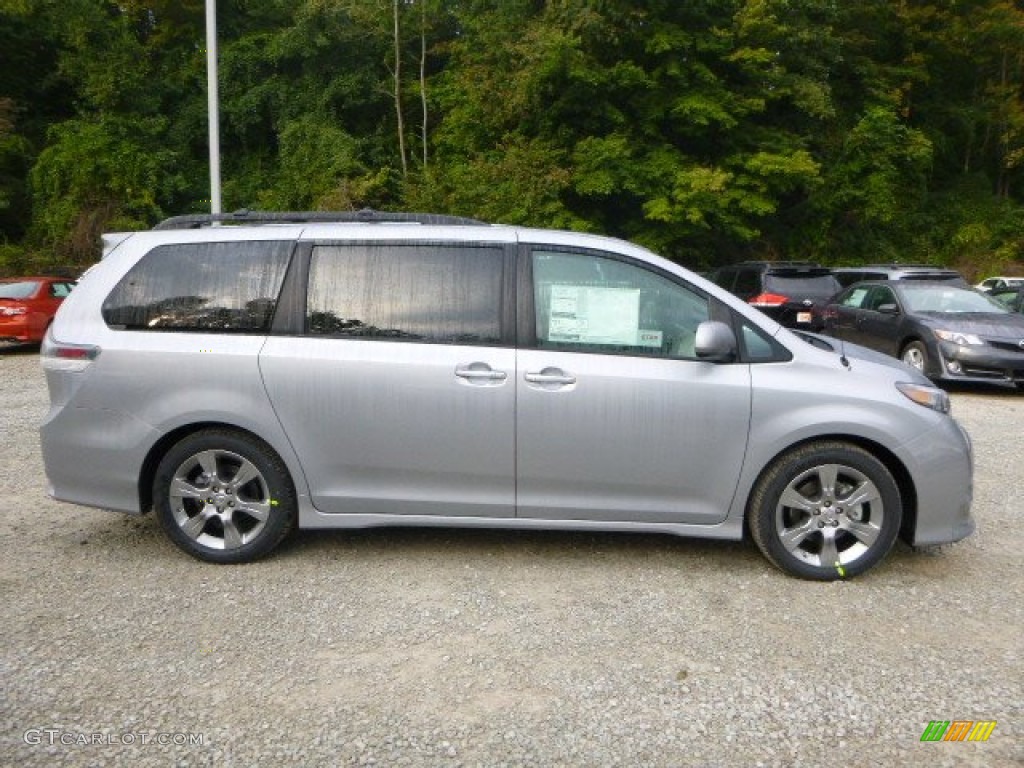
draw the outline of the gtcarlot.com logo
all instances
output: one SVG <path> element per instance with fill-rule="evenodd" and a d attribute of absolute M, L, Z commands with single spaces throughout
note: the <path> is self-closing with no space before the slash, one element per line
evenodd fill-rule
<path fill-rule="evenodd" d="M 100 732 L 78 732 L 47 728 L 45 729 L 28 729 L 23 736 L 24 742 L 29 745 L 64 746 L 73 747 L 96 746 L 204 746 L 204 733 L 169 732 L 124 732 L 120 733 Z"/>

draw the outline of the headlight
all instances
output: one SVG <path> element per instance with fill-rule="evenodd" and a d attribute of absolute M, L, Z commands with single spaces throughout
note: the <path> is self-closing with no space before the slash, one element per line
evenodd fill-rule
<path fill-rule="evenodd" d="M 934 329 L 934 333 L 940 340 L 947 341 L 960 345 L 966 346 L 975 345 L 981 345 L 985 343 L 976 335 L 972 334 L 967 334 L 938 329 Z"/>
<path fill-rule="evenodd" d="M 916 403 L 942 413 L 949 413 L 951 408 L 950 401 L 947 393 L 937 387 L 905 382 L 897 382 L 895 386 L 904 395 Z"/>

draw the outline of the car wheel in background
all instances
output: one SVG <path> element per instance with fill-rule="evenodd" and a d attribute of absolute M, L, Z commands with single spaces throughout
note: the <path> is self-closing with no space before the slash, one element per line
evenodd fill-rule
<path fill-rule="evenodd" d="M 786 453 L 769 466 L 755 486 L 748 512 L 749 527 L 754 540 L 764 555 L 779 568 L 794 576 L 826 581 L 855 576 L 871 568 L 889 552 L 898 534 L 902 513 L 900 493 L 892 474 L 877 458 L 855 445 L 839 442 L 814 442 Z"/>
<path fill-rule="evenodd" d="M 295 493 L 287 470 L 280 458 L 263 442 L 247 434 L 212 428 L 189 435 L 173 446 L 161 460 L 154 478 L 154 503 L 161 525 L 177 546 L 197 558 L 217 563 L 235 563 L 255 560 L 273 550 L 295 527 L 297 503 Z"/>
<path fill-rule="evenodd" d="M 905 346 L 901 353 L 901 357 L 902 361 L 910 365 L 923 373 L 926 372 L 928 357 L 927 351 L 923 343 L 916 341 L 912 341 Z"/>

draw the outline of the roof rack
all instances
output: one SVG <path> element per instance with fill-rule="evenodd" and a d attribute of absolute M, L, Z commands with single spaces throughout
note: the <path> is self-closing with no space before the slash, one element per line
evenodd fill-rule
<path fill-rule="evenodd" d="M 153 230 L 196 229 L 217 224 L 314 223 L 415 223 L 427 225 L 451 225 L 455 226 L 486 225 L 486 222 L 470 218 L 436 214 L 378 211 L 367 208 L 357 211 L 329 212 L 322 211 L 302 212 L 274 212 L 243 209 L 231 213 L 213 214 L 193 214 L 171 217 L 154 226 Z"/>

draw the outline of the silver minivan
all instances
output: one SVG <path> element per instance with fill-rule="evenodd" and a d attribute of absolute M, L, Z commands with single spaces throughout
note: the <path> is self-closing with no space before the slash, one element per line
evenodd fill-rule
<path fill-rule="evenodd" d="M 972 459 L 969 438 L 949 414 L 948 395 L 899 361 L 808 334 L 796 335 L 700 276 L 634 245 L 610 238 L 411 214 L 244 214 L 177 217 L 150 231 L 106 236 L 107 252 L 63 304 L 41 349 L 52 404 L 40 431 L 50 492 L 55 499 L 132 513 L 154 510 L 173 543 L 200 559 L 224 563 L 250 561 L 272 551 L 295 527 L 448 526 L 667 533 L 738 540 L 748 533 L 771 562 L 796 577 L 829 580 L 858 575 L 884 558 L 898 535 L 917 547 L 954 542 L 971 534 Z"/>

